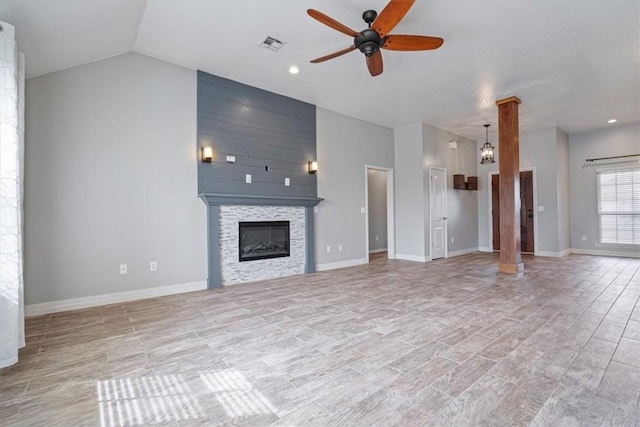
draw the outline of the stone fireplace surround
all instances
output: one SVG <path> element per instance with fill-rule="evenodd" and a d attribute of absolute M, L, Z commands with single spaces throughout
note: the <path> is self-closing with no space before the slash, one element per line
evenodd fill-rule
<path fill-rule="evenodd" d="M 324 199 L 318 198 L 296 197 L 259 196 L 217 194 L 204 193 L 199 196 L 207 204 L 208 244 L 208 288 L 212 289 L 227 285 L 311 272 L 315 272 L 314 219 L 313 207 Z M 270 220 L 292 220 L 292 244 L 296 244 L 298 249 L 289 257 L 243 262 L 246 267 L 239 267 L 237 247 L 237 237 L 239 221 Z"/>

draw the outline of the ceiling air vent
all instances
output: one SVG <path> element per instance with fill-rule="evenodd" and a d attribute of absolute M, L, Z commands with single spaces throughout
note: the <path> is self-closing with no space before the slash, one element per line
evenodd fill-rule
<path fill-rule="evenodd" d="M 258 45 L 268 49 L 269 49 L 273 51 L 278 51 L 286 42 L 280 40 L 274 37 L 270 36 L 266 36 L 265 39 Z"/>

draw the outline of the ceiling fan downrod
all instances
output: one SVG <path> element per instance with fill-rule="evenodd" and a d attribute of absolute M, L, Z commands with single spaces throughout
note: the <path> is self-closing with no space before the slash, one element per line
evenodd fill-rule
<path fill-rule="evenodd" d="M 382 44 L 382 40 L 379 34 L 375 30 L 371 29 L 371 25 L 375 20 L 377 16 L 377 12 L 374 10 L 367 10 L 363 12 L 362 18 L 368 24 L 368 28 L 362 31 L 354 37 L 354 44 L 365 56 L 369 57 L 379 51 Z"/>

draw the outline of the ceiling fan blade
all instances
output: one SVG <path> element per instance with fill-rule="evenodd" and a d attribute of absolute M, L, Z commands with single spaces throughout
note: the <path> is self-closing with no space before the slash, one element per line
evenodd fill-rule
<path fill-rule="evenodd" d="M 375 76 L 380 75 L 383 71 L 383 65 L 382 56 L 380 50 L 378 50 L 370 56 L 366 57 L 367 65 L 371 76 Z"/>
<path fill-rule="evenodd" d="M 360 33 L 353 30 L 321 12 L 314 9 L 308 9 L 307 12 L 309 16 L 328 26 L 349 36 L 354 37 L 360 34 Z"/>
<path fill-rule="evenodd" d="M 355 45 L 353 45 L 347 48 L 330 54 L 325 56 L 314 59 L 309 62 L 313 63 L 317 63 L 325 61 L 345 54 L 356 49 Z"/>
<path fill-rule="evenodd" d="M 412 6 L 415 2 L 415 0 L 391 0 L 380 13 L 372 24 L 371 28 L 372 28 L 382 37 L 389 33 L 399 22 Z"/>
<path fill-rule="evenodd" d="M 431 50 L 436 49 L 442 46 L 444 40 L 438 37 L 411 35 L 394 35 L 396 34 L 386 36 L 382 48 L 390 50 L 409 51 Z"/>

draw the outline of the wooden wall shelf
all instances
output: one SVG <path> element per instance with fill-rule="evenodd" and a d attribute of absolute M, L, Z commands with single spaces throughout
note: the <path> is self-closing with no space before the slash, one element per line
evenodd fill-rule
<path fill-rule="evenodd" d="M 454 182 L 454 189 L 467 190 L 478 190 L 478 178 L 474 176 L 469 176 L 465 182 L 465 175 L 461 174 L 453 174 Z"/>

